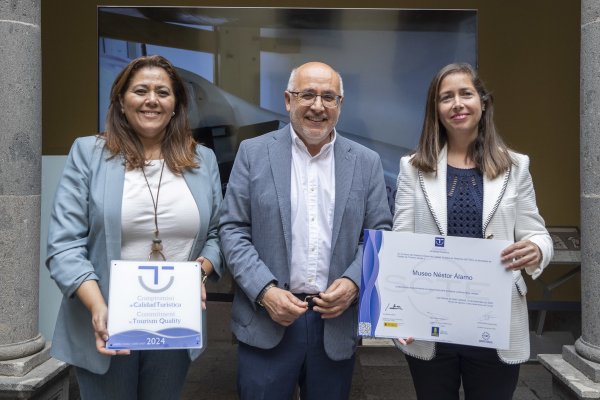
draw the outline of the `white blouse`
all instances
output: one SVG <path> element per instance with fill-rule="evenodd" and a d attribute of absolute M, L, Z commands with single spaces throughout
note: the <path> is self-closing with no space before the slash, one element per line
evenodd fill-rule
<path fill-rule="evenodd" d="M 167 261 L 187 261 L 200 226 L 200 215 L 194 199 L 183 177 L 174 174 L 165 166 L 160 186 L 157 209 L 159 236 L 162 241 L 164 255 Z M 121 217 L 122 221 L 122 233 L 121 260 L 147 260 L 150 252 L 155 229 L 153 201 L 141 168 L 125 171 Z M 156 202 L 159 181 L 163 160 L 153 160 L 144 170 L 153 195 Z"/>

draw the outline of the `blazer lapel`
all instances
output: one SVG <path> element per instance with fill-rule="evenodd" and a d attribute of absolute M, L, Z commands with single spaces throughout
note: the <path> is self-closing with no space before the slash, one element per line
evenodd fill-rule
<path fill-rule="evenodd" d="M 104 220 L 106 237 L 107 259 L 108 261 L 120 259 L 121 255 L 121 216 L 124 180 L 125 168 L 123 159 L 119 154 L 106 162 L 106 175 L 104 195 Z"/>
<path fill-rule="evenodd" d="M 355 169 L 356 155 L 351 152 L 351 148 L 343 137 L 337 136 L 334 146 L 335 178 L 335 202 L 331 245 L 333 250 L 335 246 L 340 229 L 343 215 L 351 188 Z"/>
<path fill-rule="evenodd" d="M 510 167 L 505 173 L 500 175 L 493 179 L 489 179 L 485 174 L 483 180 L 484 185 L 483 194 L 484 197 L 483 202 L 483 211 L 482 222 L 483 234 L 485 234 L 486 229 L 501 200 L 506 188 L 506 187 L 510 173 Z"/>
<path fill-rule="evenodd" d="M 208 180 L 202 182 L 200 169 L 204 167 L 202 164 L 203 161 L 197 153 L 197 160 L 200 164 L 199 168 L 184 170 L 183 175 L 185 181 L 193 197 L 200 215 L 200 224 L 198 233 L 196 237 L 190 254 L 193 255 L 199 254 L 201 249 L 198 248 L 200 244 L 199 238 L 205 238 L 206 236 L 211 217 L 206 206 L 207 205 L 212 203 L 208 196 L 207 188 L 204 186 Z"/>
<path fill-rule="evenodd" d="M 291 203 L 290 196 L 291 184 L 290 180 L 291 176 L 291 147 L 292 145 L 289 124 L 273 136 L 273 140 L 268 146 L 269 160 L 279 205 L 285 242 L 286 244 L 288 263 L 290 262 L 291 252 Z"/>
<path fill-rule="evenodd" d="M 438 227 L 440 234 L 447 235 L 447 192 L 446 188 L 447 168 L 447 150 L 445 146 L 440 152 L 438 156 L 438 160 L 437 171 L 432 173 L 425 173 L 419 170 L 419 180 L 428 206 Z"/>

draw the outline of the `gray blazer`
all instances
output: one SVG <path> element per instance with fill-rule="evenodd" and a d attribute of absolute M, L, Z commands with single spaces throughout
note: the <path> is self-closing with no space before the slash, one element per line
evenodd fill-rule
<path fill-rule="evenodd" d="M 494 179 L 490 179 L 484 176 L 483 203 L 483 237 L 515 241 L 530 240 L 540 248 L 542 255 L 542 260 L 539 266 L 526 270 L 535 280 L 549 263 L 553 255 L 552 241 L 545 227 L 544 221 L 538 212 L 532 180 L 529 171 L 529 160 L 527 156 L 511 152 L 511 157 L 514 161 L 512 168 Z M 409 163 L 410 156 L 402 157 L 400 164 L 400 172 L 398 177 L 393 230 L 442 235 L 447 235 L 447 203 L 446 186 L 447 154 L 445 146 L 440 153 L 436 173 L 425 173 L 418 170 Z M 520 271 L 513 271 L 513 279 L 510 336 L 510 349 L 498 351 L 500 359 L 507 363 L 520 363 L 528 360 L 530 351 L 527 306 L 525 297 L 527 288 Z M 399 347 L 406 353 L 415 357 L 429 360 L 435 356 L 435 346 L 434 342 L 416 341 L 410 345 Z"/>
<path fill-rule="evenodd" d="M 276 347 L 286 329 L 272 320 L 266 310 L 256 305 L 255 300 L 262 289 L 268 282 L 275 280 L 280 288 L 289 290 L 291 251 L 291 212 L 290 191 L 292 144 L 289 125 L 282 129 L 242 142 L 238 151 L 225 196 L 219 232 L 225 258 L 237 284 L 232 311 L 232 329 L 238 340 L 253 346 L 266 349 Z M 391 229 L 391 220 L 380 157 L 374 152 L 338 135 L 334 144 L 335 170 L 335 203 L 332 238 L 332 248 L 328 284 L 343 276 L 349 278 L 359 286 L 362 262 L 362 238 L 364 229 Z M 325 351 L 332 360 L 350 359 L 355 349 L 357 340 L 357 305 L 352 305 L 338 318 L 325 320 L 324 335 Z"/>
<path fill-rule="evenodd" d="M 70 152 L 56 192 L 49 228 L 46 266 L 64 296 L 61 303 L 52 344 L 52 357 L 101 375 L 108 370 L 111 358 L 97 353 L 90 313 L 74 294 L 83 281 L 91 279 L 97 280 L 103 296 L 108 303 L 109 265 L 111 260 L 120 259 L 121 241 L 121 209 L 125 169 L 122 156 L 107 159 L 110 154 L 104 147 L 104 140 L 96 137 L 83 137 L 75 141 Z M 210 149 L 198 145 L 196 151 L 199 168 L 184 172 L 183 176 L 197 204 L 200 215 L 201 225 L 190 255 L 190 261 L 202 255 L 213 263 L 217 277 L 222 275 L 222 259 L 217 232 L 219 210 L 222 198 L 218 168 L 214 154 Z M 200 354 L 200 350 L 189 351 L 193 360 Z M 203 330 L 204 344 L 207 333 Z"/>

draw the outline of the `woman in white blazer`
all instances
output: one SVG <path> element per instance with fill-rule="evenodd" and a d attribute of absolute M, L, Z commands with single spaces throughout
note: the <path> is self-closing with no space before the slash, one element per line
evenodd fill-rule
<path fill-rule="evenodd" d="M 466 400 L 493 399 L 503 400 L 511 399 L 518 380 L 519 365 L 529 358 L 529 335 L 527 306 L 525 296 L 527 289 L 522 276 L 523 270 L 534 278 L 538 277 L 553 255 L 552 242 L 537 208 L 528 157 L 509 150 L 497 132 L 493 120 L 493 100 L 474 70 L 469 64 L 451 64 L 441 69 L 431 83 L 428 93 L 425 118 L 421 138 L 415 154 L 401 158 L 398 180 L 393 230 L 397 231 L 508 240 L 515 241 L 500 254 L 506 266 L 512 271 L 514 284 L 512 292 L 510 347 L 507 351 L 452 344 L 405 340 L 398 341 L 407 357 L 418 399 L 457 399 L 462 381 Z"/>
<path fill-rule="evenodd" d="M 149 258 L 170 261 L 198 260 L 205 276 L 216 277 L 222 275 L 222 259 L 217 232 L 218 217 L 222 196 L 217 161 L 211 150 L 195 143 L 191 135 L 187 118 L 187 98 L 184 84 L 171 63 L 159 55 L 137 58 L 129 63 L 113 82 L 105 132 L 97 136 L 77 139 L 70 152 L 57 190 L 49 228 L 47 266 L 64 296 L 58 316 L 52 347 L 52 356 L 74 366 L 82 399 L 119 399 L 123 400 L 148 399 L 179 399 L 190 362 L 200 354 L 199 350 L 114 351 L 106 348 L 108 303 L 109 267 L 111 260 L 145 261 Z"/>

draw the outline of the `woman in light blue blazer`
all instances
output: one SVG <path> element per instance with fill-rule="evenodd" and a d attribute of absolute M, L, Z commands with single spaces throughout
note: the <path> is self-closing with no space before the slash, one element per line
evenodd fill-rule
<path fill-rule="evenodd" d="M 96 136 L 77 139 L 70 152 L 57 191 L 49 227 L 47 267 L 63 294 L 52 345 L 52 356 L 74 366 L 83 399 L 179 399 L 190 363 L 201 351 L 169 350 L 137 351 L 114 351 L 106 348 L 107 332 L 109 265 L 111 260 L 145 260 L 149 258 L 171 261 L 199 260 L 204 275 L 216 280 L 222 273 L 222 258 L 217 233 L 218 216 L 222 197 L 218 168 L 214 152 L 193 142 L 187 119 L 187 97 L 183 82 L 170 62 L 158 55 L 134 59 L 117 77 L 112 87 L 105 132 Z M 203 286 L 203 308 L 205 299 Z"/>
<path fill-rule="evenodd" d="M 527 156 L 510 151 L 499 136 L 494 125 L 492 98 L 473 68 L 467 64 L 451 64 L 441 69 L 430 84 L 422 133 L 416 152 L 400 160 L 393 230 L 443 235 L 510 240 L 514 242 L 499 255 L 513 275 L 509 350 L 499 350 L 452 344 L 399 339 L 400 347 L 406 354 L 418 399 L 458 400 L 461 383 L 467 400 L 510 400 L 517 385 L 520 364 L 529 359 L 529 334 L 527 308 L 525 296 L 527 289 L 522 276 L 523 271 L 537 278 L 553 256 L 552 242 L 537 208 L 532 180 L 529 171 L 529 160 Z"/>

